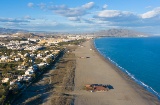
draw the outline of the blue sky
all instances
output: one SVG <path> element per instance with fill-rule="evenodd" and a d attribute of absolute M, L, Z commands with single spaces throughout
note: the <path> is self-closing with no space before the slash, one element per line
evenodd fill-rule
<path fill-rule="evenodd" d="M 89 32 L 108 29 L 115 28 L 120 28 L 136 30 L 144 32 L 156 34 L 160 34 L 160 0 L 0 0 L 0 27 L 7 28 L 13 28 L 24 29 L 32 31 L 42 31 L 65 32 Z"/>

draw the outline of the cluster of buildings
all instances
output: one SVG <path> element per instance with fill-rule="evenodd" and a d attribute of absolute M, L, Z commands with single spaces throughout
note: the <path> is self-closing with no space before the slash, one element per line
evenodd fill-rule
<path fill-rule="evenodd" d="M 23 88 L 26 82 L 29 83 L 27 82 L 32 82 L 30 81 L 34 78 L 33 75 L 34 74 L 38 73 L 41 67 L 45 68 L 46 67 L 50 64 L 45 63 L 41 63 L 37 65 L 36 64 L 32 66 L 31 66 L 27 69 L 25 71 L 23 75 L 17 75 L 13 77 L 15 78 L 12 78 L 6 77 L 2 79 L 2 83 L 9 83 L 10 88 L 11 90 L 13 86 L 16 85 L 17 85 L 18 90 L 19 89 Z"/>
<path fill-rule="evenodd" d="M 52 45 L 56 45 L 61 42 L 68 42 L 74 40 L 87 39 L 92 39 L 95 37 L 93 36 L 89 36 L 75 35 L 66 35 L 68 36 L 63 35 L 65 36 L 60 36 L 56 38 L 48 38 L 42 39 L 37 43 L 42 44 L 44 44 L 48 46 Z"/>
<path fill-rule="evenodd" d="M 95 37 L 91 36 L 87 36 L 83 35 L 85 36 L 79 35 L 71 35 L 65 36 L 65 35 L 63 36 L 59 36 L 55 38 L 29 38 L 26 40 L 11 40 L 10 42 L 6 43 L 4 43 L 0 42 L 0 46 L 3 46 L 8 48 L 6 49 L 19 50 L 36 50 L 43 49 L 43 45 L 47 45 L 48 46 L 52 45 L 56 45 L 61 42 L 68 42 L 74 40 L 87 39 L 91 39 Z"/>
<path fill-rule="evenodd" d="M 26 53 L 23 55 L 19 53 L 18 55 L 21 55 L 19 56 L 20 58 L 18 59 L 22 59 L 22 63 L 19 65 L 18 65 L 17 69 L 18 71 L 22 71 L 25 73 L 21 75 L 15 75 L 11 77 L 12 76 L 2 77 L 4 78 L 0 81 L 3 83 L 9 83 L 10 88 L 14 86 L 15 84 L 19 90 L 20 89 L 24 86 L 24 82 L 29 82 L 33 79 L 35 74 L 40 73 L 42 70 L 43 69 L 50 65 L 47 61 L 47 59 L 51 59 L 53 62 L 55 58 L 55 54 L 57 54 L 57 56 L 60 50 L 58 50 L 58 53 L 56 49 L 56 53 L 54 51 L 52 52 L 48 50 L 44 51 L 42 51 L 45 53 L 38 52 L 40 53 L 34 54 Z M 9 61 L 6 59 L 10 59 L 11 56 L 2 56 L 0 57 L 1 59 L 1 63 L 3 59 L 3 62 Z M 36 64 L 35 59 L 41 59 L 41 62 L 37 63 Z M 25 64 L 28 62 L 31 62 L 32 65 L 28 67 L 26 66 L 29 66 Z M 26 61 L 26 58 L 30 58 L 30 60 Z M 13 56 L 17 55 L 16 53 L 15 55 L 11 55 Z M 52 53 L 53 53 L 55 53 L 53 55 Z"/>
<path fill-rule="evenodd" d="M 37 40 L 36 39 L 31 41 L 30 39 L 26 40 L 22 41 L 24 40 L 21 41 L 15 40 L 16 41 L 11 40 L 11 41 L 5 44 L 6 43 L 0 43 L 0 45 L 1 45 L 7 48 L 7 49 L 18 50 L 38 50 L 43 48 L 44 47 L 36 44 L 33 44 L 37 42 Z"/>
<path fill-rule="evenodd" d="M 0 91 L 7 91 L 0 94 L 0 101 L 3 97 L 1 96 L 7 96 L 8 93 L 9 95 L 8 86 L 10 91 L 13 92 L 18 93 L 19 90 L 24 89 L 33 81 L 35 77 L 39 76 L 43 71 L 43 70 L 47 69 L 50 65 L 60 53 L 62 48 L 61 44 L 57 43 L 64 42 L 69 42 L 74 40 L 87 39 L 91 39 L 94 37 L 88 36 L 73 35 L 51 36 L 35 36 L 31 34 L 21 36 L 21 34 L 16 33 L 18 34 L 12 35 L 0 35 L 0 85 Z M 4 87 L 6 86 L 7 88 Z"/>
<path fill-rule="evenodd" d="M 75 35 L 77 36 L 69 35 L 67 36 L 60 36 L 52 38 L 53 37 L 45 38 L 46 37 L 40 38 L 42 37 L 36 38 L 30 38 L 23 40 L 25 39 L 19 40 L 21 39 L 15 40 L 11 40 L 6 43 L 4 43 L 0 42 L 0 46 L 7 48 L 8 51 L 12 51 L 8 53 L 6 52 L 1 52 L 0 50 L 0 63 L 14 63 L 18 62 L 18 67 L 17 65 L 16 70 L 21 71 L 23 71 L 23 73 L 17 75 L 10 73 L 11 76 L 2 76 L 2 72 L 0 72 L 0 74 L 2 78 L 1 82 L 3 83 L 7 83 L 11 87 L 15 85 L 19 88 L 22 88 L 23 84 L 20 83 L 26 82 L 30 82 L 33 78 L 35 74 L 39 73 L 42 68 L 46 68 L 50 63 L 50 61 L 53 61 L 55 57 L 55 55 L 59 54 L 60 50 L 56 49 L 46 49 L 46 48 L 51 46 L 52 45 L 57 46 L 58 43 L 63 42 L 68 42 L 74 40 L 87 39 L 91 39 L 94 37 L 86 36 L 81 36 Z M 37 59 L 40 62 L 36 62 Z"/>
<path fill-rule="evenodd" d="M 3 80 L 0 80 L 2 84 L 8 84 L 11 89 L 16 86 L 19 90 L 20 89 L 24 86 L 26 82 L 30 82 L 34 77 L 36 75 L 41 72 L 43 72 L 40 70 L 44 69 L 50 65 L 50 61 L 53 62 L 56 56 L 59 54 L 60 50 L 55 47 L 49 48 L 51 47 L 46 47 L 44 44 L 43 46 L 39 44 L 37 39 L 30 38 L 27 40 L 11 40 L 7 43 L 4 43 L 0 42 L 0 45 L 7 48 L 5 51 L 0 50 L 0 64 L 18 64 L 18 66 L 12 70 L 11 70 L 4 75 L 4 73 L 2 76 L 2 71 L 0 71 L 0 75 L 2 79 Z M 14 72 L 20 72 L 19 74 L 16 73 L 16 75 Z"/>

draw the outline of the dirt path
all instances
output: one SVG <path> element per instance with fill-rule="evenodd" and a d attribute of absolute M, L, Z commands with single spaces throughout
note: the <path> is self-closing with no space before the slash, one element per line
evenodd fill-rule
<path fill-rule="evenodd" d="M 69 52 L 64 55 L 62 59 L 60 59 L 58 64 L 57 64 L 55 69 L 48 70 L 48 72 L 42 75 L 43 76 L 39 78 L 39 81 L 37 81 L 24 91 L 21 97 L 16 101 L 15 101 L 13 105 L 69 105 L 73 102 L 74 96 L 69 94 L 71 93 L 69 92 L 73 91 L 74 87 L 74 80 L 76 64 L 75 56 L 74 54 Z"/>

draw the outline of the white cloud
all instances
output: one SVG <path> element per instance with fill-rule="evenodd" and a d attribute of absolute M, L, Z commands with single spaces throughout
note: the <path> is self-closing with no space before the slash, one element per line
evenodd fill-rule
<path fill-rule="evenodd" d="M 149 18 L 153 18 L 157 16 L 160 16 L 160 7 L 156 8 L 153 10 L 147 12 L 141 15 L 142 18 L 145 19 Z"/>
<path fill-rule="evenodd" d="M 34 5 L 34 3 L 30 3 L 32 2 L 28 3 L 27 7 L 28 6 L 29 7 L 33 7 Z"/>
<path fill-rule="evenodd" d="M 79 21 L 82 20 L 78 17 L 68 17 L 68 20 L 73 21 Z"/>
<path fill-rule="evenodd" d="M 25 15 L 23 19 L 28 20 L 36 20 L 28 15 L 26 15 L 26 17 Z"/>
<path fill-rule="evenodd" d="M 69 8 L 67 9 L 63 9 L 59 10 L 61 9 L 55 10 L 54 11 L 54 12 L 60 15 L 67 17 L 71 17 L 82 16 L 86 14 L 86 11 L 83 10 L 78 8 Z"/>
<path fill-rule="evenodd" d="M 92 9 L 94 6 L 94 2 L 90 2 L 88 3 L 87 3 L 79 7 L 71 8 L 70 8 L 65 5 L 53 5 L 49 6 L 49 10 L 52 10 L 53 12 L 62 16 L 69 17 L 74 17 L 86 15 L 88 10 Z"/>
<path fill-rule="evenodd" d="M 100 11 L 93 17 L 97 20 L 99 20 L 99 24 L 103 25 L 104 26 L 112 26 L 116 27 L 114 26 L 118 27 L 116 26 L 125 27 L 133 27 L 134 25 L 136 26 L 140 24 L 141 24 L 142 20 L 141 22 L 141 17 L 137 14 L 127 11 L 113 10 L 103 10 L 101 11 Z"/>
<path fill-rule="evenodd" d="M 103 5 L 103 9 L 105 9 L 109 6 L 106 4 L 105 4 Z"/>
<path fill-rule="evenodd" d="M 138 15 L 128 11 L 124 11 L 114 10 L 103 10 L 99 12 L 96 17 L 100 18 L 104 20 L 115 21 L 121 21 L 134 20 L 140 17 Z"/>
<path fill-rule="evenodd" d="M 47 6 L 46 5 L 45 3 L 41 3 L 37 5 L 42 9 L 43 9 Z"/>
<path fill-rule="evenodd" d="M 106 29 L 106 27 L 130 27 L 134 28 L 141 27 L 160 27 L 160 7 L 156 8 L 152 10 L 142 14 L 138 14 L 128 11 L 113 10 L 109 10 L 107 4 L 105 4 L 100 8 L 96 8 L 96 11 L 92 11 L 96 7 L 94 2 L 88 2 L 88 3 L 74 7 L 69 7 L 66 5 L 56 5 L 53 3 L 46 4 L 42 3 L 37 4 L 29 3 L 28 2 L 28 7 L 38 7 L 39 9 L 53 11 L 54 15 L 52 13 L 50 18 L 40 19 L 41 18 L 34 19 L 29 16 L 26 16 L 20 19 L 4 18 L 0 18 L 0 20 L 1 26 L 6 24 L 14 26 L 23 27 L 29 29 L 42 30 L 40 29 L 49 30 L 58 30 L 62 31 L 66 30 L 76 31 L 72 29 L 87 30 Z M 54 20 L 52 20 L 53 18 L 54 16 Z"/>
<path fill-rule="evenodd" d="M 9 23 L 7 22 L 12 23 L 24 23 L 25 21 L 25 23 L 30 21 L 26 19 L 20 19 L 8 18 L 1 18 L 0 16 L 0 22 Z"/>
<path fill-rule="evenodd" d="M 95 3 L 94 2 L 91 2 L 87 3 L 83 5 L 82 4 L 82 8 L 86 9 L 90 9 L 94 7 Z"/>
<path fill-rule="evenodd" d="M 111 17 L 119 16 L 121 13 L 120 11 L 114 10 L 102 10 L 104 11 L 100 11 L 98 14 L 98 18 L 99 17 L 107 18 L 108 16 L 108 18 Z"/>
<path fill-rule="evenodd" d="M 50 5 L 48 9 L 50 10 L 54 10 L 52 11 L 57 10 L 64 10 L 69 8 L 65 5 L 51 5 L 51 7 Z"/>

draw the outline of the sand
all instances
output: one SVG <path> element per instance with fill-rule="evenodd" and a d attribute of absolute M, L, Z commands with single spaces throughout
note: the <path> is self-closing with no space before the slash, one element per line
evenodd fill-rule
<path fill-rule="evenodd" d="M 88 41 L 84 43 L 83 44 L 84 47 L 79 46 L 74 52 L 76 55 L 76 61 L 75 80 L 75 86 L 73 94 L 75 94 L 75 98 L 74 103 L 76 105 L 160 105 L 160 103 L 158 99 L 153 95 L 145 90 L 140 86 L 138 85 L 125 74 L 122 72 L 112 64 L 97 53 L 93 47 L 92 41 Z M 110 84 L 115 89 L 112 89 L 106 92 L 89 92 L 84 90 L 83 87 L 87 84 Z M 86 58 L 86 57 L 90 57 L 91 58 Z"/>

